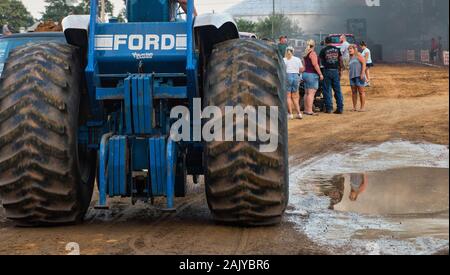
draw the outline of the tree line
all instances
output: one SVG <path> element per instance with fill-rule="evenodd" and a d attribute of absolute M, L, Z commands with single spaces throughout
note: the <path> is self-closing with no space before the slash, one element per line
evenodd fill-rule
<path fill-rule="evenodd" d="M 86 0 L 74 1 L 76 4 L 69 4 L 69 1 L 65 0 L 45 0 L 46 5 L 45 10 L 42 14 L 41 18 L 33 18 L 33 17 L 20 0 L 0 0 L 0 27 L 6 24 L 14 31 L 18 31 L 22 27 L 28 27 L 37 21 L 47 21 L 60 22 L 65 17 L 72 14 L 89 14 L 90 10 L 90 0 Z M 113 14 L 114 7 L 110 0 L 105 0 L 105 9 L 106 13 Z"/>
<path fill-rule="evenodd" d="M 253 21 L 243 18 L 238 18 L 235 20 L 238 26 L 239 31 L 246 32 L 255 33 L 259 38 L 276 39 L 282 35 L 286 35 L 292 38 L 300 37 L 303 35 L 303 31 L 301 27 L 293 20 L 283 14 L 275 14 L 262 19 L 260 19 L 257 21 Z"/>
<path fill-rule="evenodd" d="M 90 0 L 81 0 L 74 4 L 68 4 L 68 0 L 45 0 L 46 5 L 45 10 L 42 14 L 41 18 L 34 18 L 20 0 L 0 0 L 0 27 L 7 23 L 13 31 L 17 31 L 22 27 L 28 27 L 37 21 L 48 21 L 59 22 L 68 15 L 73 14 L 90 14 Z M 276 14 L 271 16 L 261 19 L 256 22 L 241 18 L 236 20 L 239 30 L 245 32 L 255 33 L 261 38 L 271 38 L 275 39 L 282 35 L 287 35 L 290 37 L 299 37 L 304 33 L 295 21 L 282 14 Z M 110 0 L 105 1 L 106 6 L 105 9 L 106 13 L 113 14 L 114 7 Z M 119 21 L 123 21 L 125 16 L 123 9 L 119 15 Z"/>

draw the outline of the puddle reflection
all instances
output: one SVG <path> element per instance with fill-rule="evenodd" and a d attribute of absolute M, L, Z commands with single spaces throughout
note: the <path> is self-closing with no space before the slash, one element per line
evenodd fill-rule
<path fill-rule="evenodd" d="M 331 181 L 320 185 L 320 191 L 331 199 L 330 209 L 338 211 L 354 212 L 364 214 L 385 215 L 383 216 L 398 215 L 415 215 L 438 214 L 444 212 L 448 213 L 449 205 L 449 196 L 448 192 L 449 186 L 449 169 L 435 168 L 404 168 L 368 173 L 347 174 L 335 176 Z"/>
<path fill-rule="evenodd" d="M 371 253 L 374 244 L 378 247 L 380 254 L 432 254 L 443 249 L 448 249 L 449 231 L 449 198 L 448 194 L 449 150 L 448 146 L 412 143 L 407 141 L 392 141 L 373 146 L 362 145 L 353 147 L 350 151 L 320 156 L 301 165 L 291 168 L 290 183 L 290 211 L 289 220 L 293 222 L 298 230 L 314 241 L 328 248 L 334 253 L 363 254 Z M 414 168 L 416 167 L 436 167 L 434 168 Z M 351 176 L 356 171 L 357 175 Z"/>

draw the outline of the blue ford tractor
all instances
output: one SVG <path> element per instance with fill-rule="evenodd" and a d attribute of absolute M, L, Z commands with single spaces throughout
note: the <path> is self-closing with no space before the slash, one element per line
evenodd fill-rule
<path fill-rule="evenodd" d="M 207 202 L 214 218 L 219 223 L 252 226 L 276 224 L 280 221 L 288 202 L 287 125 L 284 85 L 284 67 L 282 58 L 277 52 L 275 45 L 254 39 L 239 39 L 239 32 L 232 18 L 226 15 L 212 14 L 194 16 L 194 0 L 188 0 L 187 12 L 182 12 L 177 0 L 127 0 L 127 23 L 103 22 L 98 17 L 98 0 L 91 0 L 90 15 L 70 16 L 62 20 L 67 43 L 46 42 L 18 47 L 11 52 L 5 64 L 0 84 L 0 197 L 7 217 L 21 226 L 38 226 L 70 224 L 82 221 L 91 201 L 95 184 L 99 190 L 98 208 L 108 208 L 108 197 L 130 197 L 132 202 L 152 202 L 155 197 L 166 197 L 165 209 L 175 211 L 174 198 L 186 195 L 187 175 L 192 175 L 194 184 L 198 182 L 199 176 L 204 175 Z M 241 140 L 205 139 L 197 133 L 207 120 L 189 120 L 188 138 L 176 139 L 170 130 L 177 119 L 170 115 L 174 107 L 182 105 L 192 118 L 198 111 L 195 105 L 200 99 L 203 107 L 216 106 L 223 110 L 228 106 L 276 107 L 277 147 L 272 151 L 259 150 L 268 140 L 260 137 Z M 243 119 L 235 115 L 230 122 L 235 126 Z M 226 120 L 223 112 L 215 121 Z M 269 112 L 257 115 L 270 119 Z M 250 130 L 246 128 L 245 137 L 250 137 Z M 250 120 L 250 114 L 243 115 Z"/>

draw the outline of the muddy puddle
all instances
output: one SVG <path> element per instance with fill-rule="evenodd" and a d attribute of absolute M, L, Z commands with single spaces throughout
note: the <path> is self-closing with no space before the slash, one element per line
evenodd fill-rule
<path fill-rule="evenodd" d="M 449 160 L 448 147 L 430 144 L 416 144 L 399 141 L 386 143 L 371 147 L 357 146 L 350 151 L 318 157 L 304 164 L 292 167 L 290 182 L 290 200 L 288 219 L 295 223 L 296 227 L 314 241 L 326 247 L 333 253 L 366 254 L 431 254 L 448 249 L 449 229 Z"/>

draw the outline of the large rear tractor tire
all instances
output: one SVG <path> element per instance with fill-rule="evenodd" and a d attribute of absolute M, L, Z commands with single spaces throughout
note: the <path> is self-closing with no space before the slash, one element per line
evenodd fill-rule
<path fill-rule="evenodd" d="M 205 84 L 205 106 L 219 106 L 224 114 L 224 106 L 254 106 L 258 111 L 258 106 L 278 106 L 278 145 L 277 150 L 271 153 L 261 153 L 260 145 L 265 144 L 257 136 L 257 141 L 249 142 L 247 134 L 244 141 L 227 142 L 217 141 L 207 143 L 204 158 L 207 169 L 206 178 L 206 190 L 208 205 L 216 221 L 220 223 L 247 226 L 260 226 L 276 224 L 280 222 L 288 202 L 288 188 L 287 115 L 285 99 L 285 69 L 282 57 L 278 54 L 276 46 L 263 41 L 253 40 L 232 40 L 215 45 L 208 66 Z M 266 121 L 270 120 L 270 113 L 266 107 Z M 225 134 L 225 125 L 223 130 Z"/>
<path fill-rule="evenodd" d="M 78 133 L 80 102 L 82 87 L 82 68 L 80 63 L 81 57 L 79 50 L 69 45 L 56 43 L 39 43 L 22 46 L 12 51 L 6 64 L 0 84 L 0 198 L 8 218 L 15 221 L 19 226 L 43 226 L 78 223 L 82 220 L 90 204 L 95 176 L 96 155 L 88 150 L 86 146 L 78 146 Z"/>

